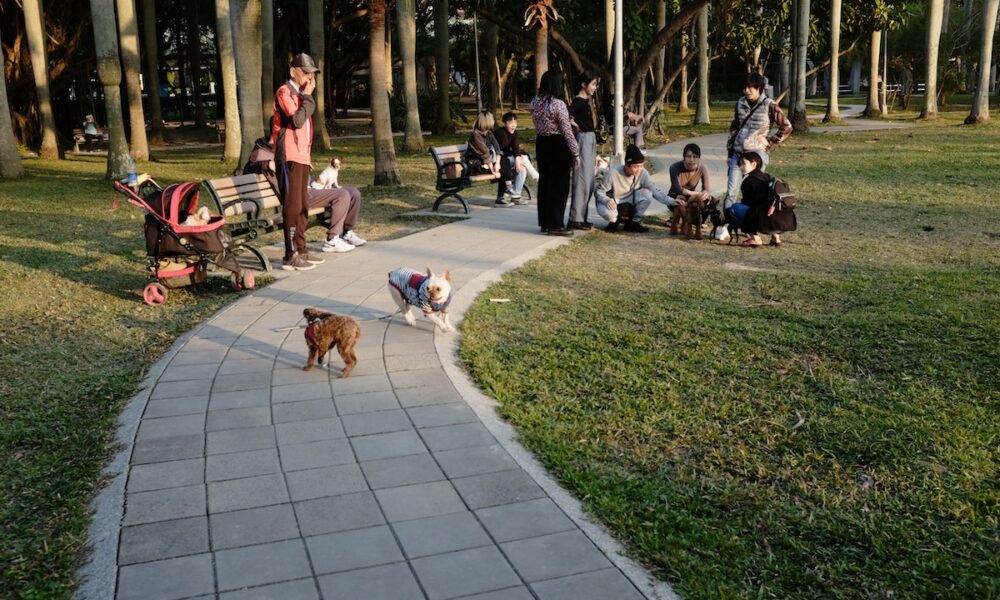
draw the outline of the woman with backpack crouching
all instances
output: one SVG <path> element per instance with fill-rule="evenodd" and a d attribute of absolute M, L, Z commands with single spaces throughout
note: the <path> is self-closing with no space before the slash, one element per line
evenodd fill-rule
<path fill-rule="evenodd" d="M 782 242 L 780 236 L 785 230 L 776 230 L 771 218 L 772 200 L 770 193 L 772 178 L 761 169 L 763 161 L 760 155 L 754 152 L 743 152 L 738 164 L 744 177 L 741 187 L 741 202 L 733 205 L 726 209 L 727 222 L 738 228 L 749 237 L 740 244 L 746 247 L 758 247 L 762 246 L 761 233 L 771 234 L 769 245 L 780 246 Z"/>

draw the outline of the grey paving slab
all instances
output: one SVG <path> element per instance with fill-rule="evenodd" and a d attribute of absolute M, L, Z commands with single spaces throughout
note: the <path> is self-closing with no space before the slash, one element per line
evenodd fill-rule
<path fill-rule="evenodd" d="M 209 548 L 208 523 L 206 518 L 202 516 L 124 527 L 121 531 L 118 560 L 120 565 L 139 563 L 207 552 Z"/>
<path fill-rule="evenodd" d="M 280 473 L 262 476 L 216 482 L 207 484 L 208 490 L 208 504 L 210 513 L 216 513 L 290 502 L 284 479 Z"/>
<path fill-rule="evenodd" d="M 228 430 L 208 432 L 205 451 L 207 455 L 254 450 L 278 446 L 273 425 L 234 430 Z"/>
<path fill-rule="evenodd" d="M 272 388 L 284 387 L 289 385 L 318 384 L 325 386 L 329 397 L 329 390 L 328 375 L 324 369 L 316 368 L 309 371 L 303 371 L 300 365 L 297 367 L 279 368 L 272 370 Z M 285 390 L 279 390 L 275 389 L 276 393 L 283 394 Z"/>
<path fill-rule="evenodd" d="M 212 514 L 209 518 L 212 548 L 216 550 L 237 547 L 254 545 L 282 540 L 299 538 L 299 531 L 292 504 L 279 504 L 264 507 Z"/>
<path fill-rule="evenodd" d="M 170 362 L 171 367 L 191 365 L 205 365 L 212 364 L 217 365 L 221 364 L 226 353 L 224 347 L 217 350 L 187 351 L 178 353 Z"/>
<path fill-rule="evenodd" d="M 571 530 L 577 526 L 548 497 L 533 500 L 485 508 L 475 511 L 478 517 L 497 542 L 503 542 Z"/>
<path fill-rule="evenodd" d="M 608 560 L 590 541 L 581 531 L 569 531 L 508 542 L 501 544 L 504 553 L 524 580 L 530 583 L 585 572 L 606 569 L 612 566 Z"/>
<path fill-rule="evenodd" d="M 606 600 L 610 599 L 621 600 L 644 600 L 644 596 L 616 569 L 612 568 L 532 583 L 531 587 L 537 595 L 540 600 Z"/>
<path fill-rule="evenodd" d="M 255 359 L 229 359 L 225 360 L 218 367 L 217 374 L 220 376 L 247 373 L 270 372 L 273 366 L 273 360 L 269 358 L 257 358 Z"/>
<path fill-rule="evenodd" d="M 472 549 L 415 559 L 411 563 L 430 600 L 442 600 L 520 585 L 521 581 L 495 546 Z"/>
<path fill-rule="evenodd" d="M 462 550 L 492 544 L 491 540 L 472 513 L 466 511 L 439 516 L 400 522 L 392 525 L 407 556 L 413 558 Z"/>
<path fill-rule="evenodd" d="M 238 589 L 245 587 L 274 583 L 311 576 L 311 572 L 303 541 L 299 539 L 295 539 L 215 552 L 219 591 Z"/>
<path fill-rule="evenodd" d="M 279 445 L 294 444 L 324 440 L 345 438 L 343 427 L 339 418 L 330 418 L 328 419 L 318 419 L 310 421 L 283 423 L 274 425 Z"/>
<path fill-rule="evenodd" d="M 390 529 L 385 525 L 369 528 L 345 531 L 306 538 L 306 542 L 315 572 L 321 574 L 343 571 L 397 562 L 403 560 L 403 555 Z"/>
<path fill-rule="evenodd" d="M 462 424 L 421 429 L 419 433 L 430 450 L 439 451 L 490 445 L 495 444 L 496 440 L 480 422 Z"/>
<path fill-rule="evenodd" d="M 407 413 L 400 409 L 370 412 L 342 416 L 343 426 L 348 436 L 352 437 L 408 430 L 413 428 Z"/>
<path fill-rule="evenodd" d="M 302 378 L 311 380 L 298 383 L 276 386 L 272 388 L 272 403 L 277 403 L 319 399 L 328 399 L 332 397 L 329 379 L 319 369 L 320 380 L 315 382 L 316 374 L 309 376 L 313 371 L 306 373 L 300 367 L 297 372 L 306 376 Z"/>
<path fill-rule="evenodd" d="M 224 392 L 243 391 L 259 389 L 268 389 L 271 387 L 270 382 L 270 368 L 265 371 L 257 371 L 217 375 L 212 386 L 212 392 Z"/>
<path fill-rule="evenodd" d="M 227 592 L 220 594 L 220 600 L 320 600 L 315 579 L 309 578 Z"/>
<path fill-rule="evenodd" d="M 457 512 L 465 510 L 465 505 L 450 483 L 446 481 L 440 481 L 376 490 L 375 494 L 387 518 L 390 522 L 402 521 Z"/>
<path fill-rule="evenodd" d="M 345 464 L 354 462 L 354 454 L 348 439 L 326 440 L 281 446 L 279 451 L 282 468 L 286 472 Z"/>
<path fill-rule="evenodd" d="M 184 460 L 156 463 L 134 465 L 130 468 L 127 488 L 128 492 L 136 492 L 175 487 L 180 487 L 204 483 L 204 457 Z"/>
<path fill-rule="evenodd" d="M 216 391 L 211 394 L 211 398 L 209 404 L 209 410 L 214 411 L 243 408 L 262 407 L 269 407 L 271 394 L 270 388 L 253 390 L 222 392 Z"/>
<path fill-rule="evenodd" d="M 137 440 L 133 448 L 131 459 L 132 464 L 140 464 L 162 462 L 201 457 L 204 453 L 205 441 L 205 433 L 193 434 L 143 440 Z"/>
<path fill-rule="evenodd" d="M 320 399 L 279 404 L 274 405 L 272 412 L 273 421 L 277 424 L 301 421 L 310 421 L 320 419 L 328 419 L 336 417 L 337 412 L 331 399 Z"/>
<path fill-rule="evenodd" d="M 205 413 L 144 419 L 139 428 L 138 438 L 144 440 L 189 435 L 196 435 L 204 431 L 205 425 Z"/>
<path fill-rule="evenodd" d="M 454 486 L 468 506 L 472 509 L 476 509 L 523 501 L 543 497 L 544 493 L 538 485 L 522 470 L 510 470 L 493 473 L 489 473 L 451 480 Z"/>
<path fill-rule="evenodd" d="M 124 526 L 196 516 L 205 515 L 205 486 L 201 485 L 190 486 L 131 493 L 126 495 L 125 515 L 123 521 Z"/>
<path fill-rule="evenodd" d="M 212 482 L 233 479 L 237 479 L 280 472 L 277 448 L 268 448 L 266 449 L 207 456 L 206 462 L 205 478 L 207 482 Z"/>
<path fill-rule="evenodd" d="M 338 414 L 342 416 L 361 413 L 398 409 L 400 405 L 392 391 L 339 395 L 334 400 Z"/>
<path fill-rule="evenodd" d="M 476 415 L 465 402 L 408 408 L 407 411 L 415 426 L 419 428 L 432 427 L 479 421 Z"/>
<path fill-rule="evenodd" d="M 527 587 L 522 586 L 510 588 L 463 597 L 461 600 L 536 600 Z M 604 600 L 612 600 L 611 597 Z"/>
<path fill-rule="evenodd" d="M 340 395 L 354 394 L 370 392 L 388 391 L 393 388 L 387 375 L 380 375 L 356 376 L 352 376 L 346 379 L 339 378 L 331 380 L 331 386 L 335 396 Z"/>
<path fill-rule="evenodd" d="M 448 382 L 447 377 L 440 365 L 432 368 L 405 370 L 390 370 L 389 377 L 393 385 L 393 388 L 398 390 L 407 388 L 435 386 L 443 382 Z"/>
<path fill-rule="evenodd" d="M 383 352 L 386 357 L 393 356 L 419 354 L 434 352 L 433 338 L 427 333 L 426 337 L 423 341 L 413 342 L 406 342 L 386 343 L 383 347 Z"/>
<path fill-rule="evenodd" d="M 357 464 L 352 463 L 336 466 L 289 472 L 286 476 L 289 493 L 292 501 L 298 501 L 345 494 L 367 490 L 368 486 L 360 468 Z"/>
<path fill-rule="evenodd" d="M 461 396 L 450 383 L 439 383 L 435 386 L 404 388 L 396 391 L 397 397 L 401 406 L 405 408 L 444 404 L 454 403 L 464 401 Z"/>
<path fill-rule="evenodd" d="M 158 400 L 149 402 L 143 415 L 144 418 L 155 418 L 204 413 L 207 409 L 210 398 L 206 395 L 187 398 L 178 398 Z"/>
<path fill-rule="evenodd" d="M 274 359 L 277 355 L 278 351 L 278 347 L 274 345 L 262 344 L 256 345 L 244 345 L 232 347 L 226 354 L 226 360 L 237 360 Z"/>
<path fill-rule="evenodd" d="M 352 438 L 351 442 L 359 461 L 373 460 L 413 454 L 426 453 L 427 450 L 416 431 L 405 431 L 388 433 Z"/>
<path fill-rule="evenodd" d="M 242 429 L 271 425 L 271 409 L 267 406 L 251 408 L 241 408 L 226 410 L 210 411 L 204 426 L 207 432 L 237 429 Z"/>
<path fill-rule="evenodd" d="M 185 380 L 160 383 L 155 386 L 150 396 L 151 400 L 171 398 L 181 398 L 204 395 L 208 394 L 211 388 L 212 379 L 206 378 L 204 379 L 189 379 Z"/>
<path fill-rule="evenodd" d="M 369 527 L 386 523 L 374 496 L 370 491 L 297 502 L 294 506 L 301 533 L 305 536 L 319 535 L 341 531 Z"/>
<path fill-rule="evenodd" d="M 206 594 L 213 594 L 215 590 L 212 558 L 211 554 L 206 553 L 196 555 L 125 566 L 119 570 L 117 600 L 173 600 Z"/>
<path fill-rule="evenodd" d="M 359 376 L 385 376 L 387 370 L 384 360 L 380 357 L 359 359 L 351 373 L 351 377 Z M 374 346 L 373 348 L 376 352 L 380 351 L 381 346 Z M 338 376 L 340 371 L 335 372 Z"/>
<path fill-rule="evenodd" d="M 423 354 L 387 356 L 384 362 L 386 370 L 390 372 L 402 372 L 415 370 L 417 371 L 427 369 L 440 369 L 441 363 L 436 353 L 427 353 Z"/>
<path fill-rule="evenodd" d="M 439 451 L 434 453 L 435 458 L 449 478 L 458 478 L 467 476 L 519 468 L 517 464 L 509 454 L 499 445 L 492 445 Z"/>
<path fill-rule="evenodd" d="M 408 565 L 402 562 L 392 564 L 373 567 L 318 577 L 319 585 L 325 600 L 426 600 Z"/>
<path fill-rule="evenodd" d="M 203 330 L 197 336 L 190 339 L 183 347 L 183 352 L 202 351 L 211 351 L 226 350 L 238 337 L 236 334 L 217 331 L 208 332 Z M 207 337 L 206 334 L 207 334 L 213 337 Z"/>
<path fill-rule="evenodd" d="M 362 462 L 360 465 L 370 486 L 374 490 L 391 487 L 395 487 L 441 480 L 446 478 L 434 459 L 429 454 L 421 453 L 412 455 Z"/>

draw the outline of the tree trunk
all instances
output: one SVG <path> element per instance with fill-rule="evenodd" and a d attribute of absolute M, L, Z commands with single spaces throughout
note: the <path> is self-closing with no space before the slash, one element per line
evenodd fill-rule
<path fill-rule="evenodd" d="M 224 101 L 225 141 L 223 152 L 223 161 L 230 162 L 240 159 L 241 145 L 241 130 L 239 104 L 237 93 L 237 78 L 234 58 L 233 35 L 229 0 L 215 0 L 216 16 L 216 44 L 221 66 Z"/>
<path fill-rule="evenodd" d="M 386 84 L 386 91 L 390 97 L 394 94 L 393 75 L 392 40 L 391 13 L 388 9 L 388 0 L 385 18 L 384 29 L 385 36 L 384 41 L 384 52 L 386 68 L 385 70 Z M 477 89 L 477 94 L 480 92 Z"/>
<path fill-rule="evenodd" d="M 187 40 L 188 60 L 190 77 L 189 83 L 193 97 L 195 109 L 195 127 L 203 127 L 207 126 L 207 120 L 202 92 L 200 18 L 198 10 L 198 4 L 194 3 L 187 9 L 188 25 Z M 117 0 L 120 2 L 132 0 Z M 129 71 L 126 67 L 126 77 Z"/>
<path fill-rule="evenodd" d="M 234 34 L 234 48 L 240 110 L 241 149 L 238 165 L 244 165 L 253 149 L 255 140 L 262 136 L 263 115 L 261 111 L 262 101 L 261 96 L 262 66 L 261 35 L 261 2 L 257 0 L 233 0 L 231 20 Z"/>
<path fill-rule="evenodd" d="M 324 80 L 326 72 L 325 56 L 326 52 L 324 0 L 309 0 L 308 5 L 309 37 L 310 54 L 320 71 L 316 78 L 316 86 L 314 92 L 316 107 L 313 117 L 314 128 L 319 140 L 319 146 L 324 150 L 331 149 L 331 140 L 327 126 L 325 102 L 326 96 Z"/>
<path fill-rule="evenodd" d="M 23 5 L 26 32 L 31 59 L 31 63 L 37 96 L 42 137 L 39 152 L 40 157 L 46 159 L 59 159 L 59 153 L 54 115 L 51 100 L 48 70 L 47 42 L 44 29 L 44 18 L 42 0 L 24 0 Z"/>
<path fill-rule="evenodd" d="M 971 43 L 973 34 L 972 27 L 975 11 L 975 0 L 964 0 L 963 5 L 964 11 L 963 18 L 962 33 L 965 39 L 963 46 L 966 46 Z M 963 69 L 965 77 L 965 89 L 969 91 L 975 84 L 975 70 L 971 68 L 971 61 L 960 63 L 960 67 Z M 984 3 L 983 11 L 984 16 L 989 7 Z M 991 0 L 984 0 L 988 3 Z"/>
<path fill-rule="evenodd" d="M 276 87 L 274 83 L 274 13 L 273 0 L 260 0 L 261 19 L 260 24 L 261 71 L 262 75 L 261 84 L 261 94 L 262 118 L 265 129 L 269 130 L 271 119 L 273 115 L 273 97 Z M 283 69 L 283 78 L 287 74 Z"/>
<path fill-rule="evenodd" d="M 840 122 L 839 104 L 838 100 L 839 94 L 839 62 L 841 15 L 841 0 L 831 0 L 830 37 L 830 50 L 831 54 L 828 85 L 828 103 L 827 112 L 824 118 L 824 122 Z"/>
<path fill-rule="evenodd" d="M 781 49 L 778 67 L 778 74 L 779 84 L 775 90 L 776 97 L 780 97 L 784 93 L 790 89 L 790 64 L 786 56 L 785 50 L 789 47 L 789 37 L 786 31 L 783 29 L 779 37 L 780 51 Z"/>
<path fill-rule="evenodd" d="M 938 57 L 941 32 L 943 22 L 944 0 L 930 0 L 928 7 L 928 24 L 925 49 L 926 60 L 925 99 L 924 106 L 920 114 L 920 119 L 932 119 L 938 117 L 937 93 Z"/>
<path fill-rule="evenodd" d="M 20 156 L 12 125 L 6 87 L 6 76 L 0 76 L 0 178 L 9 179 L 22 177 L 25 172 Z M 2 44 L 0 44 L 0 59 L 4 59 L 3 64 L 7 63 L 2 53 Z"/>
<path fill-rule="evenodd" d="M 484 107 L 495 115 L 498 125 L 500 120 L 499 78 L 497 54 L 497 48 L 499 41 L 499 30 L 497 25 L 494 21 L 487 19 L 484 24 L 484 43 L 485 53 L 484 64 L 486 65 L 484 87 Z"/>
<path fill-rule="evenodd" d="M 694 118 L 694 124 L 710 124 L 709 88 L 709 63 L 708 40 L 709 10 L 709 4 L 706 3 L 701 9 L 697 18 L 698 84 L 698 101 Z"/>
<path fill-rule="evenodd" d="M 449 50 L 450 38 L 448 28 L 448 0 L 433 0 L 435 43 L 435 64 L 437 92 L 437 117 L 434 130 L 435 134 L 445 134 L 454 132 L 451 120 L 449 95 L 450 89 L 450 71 Z"/>
<path fill-rule="evenodd" d="M 710 4 L 710 0 L 692 0 L 680 12 L 675 15 L 672 21 L 655 35 L 653 39 L 642 51 L 630 67 L 624 83 L 624 103 L 628 105 L 634 103 L 637 90 L 642 77 L 646 75 L 660 49 L 664 48 L 680 30 L 701 13 L 702 9 Z"/>
<path fill-rule="evenodd" d="M 653 84 L 655 90 L 660 90 L 662 86 L 664 74 L 665 62 L 665 47 L 659 53 L 654 63 L 653 72 L 654 77 Z M 657 32 L 666 26 L 666 0 L 658 0 L 656 8 L 656 26 Z"/>
<path fill-rule="evenodd" d="M 145 77 L 147 95 L 149 103 L 150 121 L 149 142 L 162 145 L 165 141 L 165 135 L 160 97 L 159 61 L 158 52 L 159 32 L 157 28 L 155 0 L 142 0 L 143 32 L 146 70 Z M 226 11 L 228 16 L 228 1 L 226 1 L 227 7 Z"/>
<path fill-rule="evenodd" d="M 879 94 L 879 65 L 882 31 L 872 31 L 869 52 L 869 87 L 867 104 L 864 113 L 865 117 L 881 117 L 882 113 L 880 105 Z"/>
<path fill-rule="evenodd" d="M 540 85 L 541 76 L 549 69 L 548 58 L 548 28 L 547 24 L 543 26 L 540 24 L 535 31 L 535 89 L 537 90 Z"/>
<path fill-rule="evenodd" d="M 998 10 L 1000 6 L 1000 0 L 986 0 L 983 7 L 983 17 L 980 60 L 978 66 L 978 81 L 970 115 L 965 120 L 966 124 L 985 123 L 990 120 L 989 109 L 990 75 L 991 71 L 993 40 L 997 24 Z"/>
<path fill-rule="evenodd" d="M 606 55 L 607 63 L 611 64 L 613 50 L 615 31 L 615 19 L 614 0 L 604 0 L 605 18 Z"/>
<path fill-rule="evenodd" d="M 688 77 L 687 56 L 688 52 L 689 38 L 687 31 L 684 31 L 681 37 L 681 52 L 680 56 L 681 64 L 679 98 L 677 111 L 683 113 L 689 112 Z"/>
<path fill-rule="evenodd" d="M 98 75 L 104 93 L 106 116 L 106 125 L 109 135 L 109 144 L 106 175 L 108 180 L 123 179 L 127 174 L 127 165 L 129 158 L 129 149 L 125 134 L 120 89 L 122 75 L 119 60 L 118 33 L 115 19 L 114 0 L 90 0 L 91 14 L 95 39 L 95 53 L 97 57 Z"/>
<path fill-rule="evenodd" d="M 809 32 L 810 0 L 797 0 L 798 6 L 797 14 L 798 20 L 796 30 L 795 46 L 796 60 L 796 82 L 794 103 L 790 120 L 793 126 L 793 130 L 797 132 L 809 132 L 809 127 L 805 103 L 807 87 L 807 56 Z"/>
<path fill-rule="evenodd" d="M 386 0 L 370 0 L 369 5 L 370 37 L 370 52 L 369 57 L 370 69 L 370 101 L 373 126 L 374 168 L 374 185 L 389 185 L 396 186 L 401 184 L 394 148 L 391 126 L 390 109 L 386 83 L 387 58 L 385 52 Z"/>
<path fill-rule="evenodd" d="M 415 0 L 397 0 L 397 25 L 399 44 L 399 51 L 403 68 L 404 98 L 406 106 L 406 116 L 405 135 L 403 145 L 404 150 L 413 152 L 425 150 L 421 130 L 416 77 L 416 33 Z M 495 57 L 495 47 L 493 51 Z"/>

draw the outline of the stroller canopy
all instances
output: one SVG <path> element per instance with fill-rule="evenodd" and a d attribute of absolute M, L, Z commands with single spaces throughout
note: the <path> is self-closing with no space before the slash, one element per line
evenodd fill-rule
<path fill-rule="evenodd" d="M 178 184 L 172 184 L 163 189 L 159 195 L 154 194 L 147 198 L 147 203 L 150 211 L 156 214 L 159 219 L 173 226 L 182 226 L 185 220 L 198 209 L 199 189 L 199 184 L 195 182 L 186 182 Z"/>

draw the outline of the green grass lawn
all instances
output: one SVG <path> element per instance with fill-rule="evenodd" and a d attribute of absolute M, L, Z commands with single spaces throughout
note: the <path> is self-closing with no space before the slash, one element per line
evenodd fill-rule
<path fill-rule="evenodd" d="M 124 402 L 137 391 L 143 374 L 178 336 L 236 297 L 225 279 L 212 278 L 198 289 L 172 290 L 166 305 L 154 309 L 141 303 L 140 291 L 146 280 L 141 212 L 120 198 L 118 210 L 112 210 L 112 188 L 104 178 L 104 158 L 88 157 L 62 161 L 26 160 L 27 178 L 0 182 L 0 374 L 0 521 L 4 522 L 0 539 L 0 598 L 70 598 L 73 572 L 86 543 L 89 500 L 99 486 L 100 465 L 110 456 L 115 420 Z M 364 201 L 359 232 L 370 240 L 386 239 L 443 222 L 445 218 L 404 218 L 402 213 L 429 206 L 435 197 L 433 161 L 427 153 L 399 154 L 400 171 L 407 186 L 401 189 L 364 187 L 372 178 L 371 141 L 353 140 L 339 144 L 329 154 L 344 155 L 345 165 L 339 182 L 361 187 Z M 219 149 L 157 151 L 159 162 L 140 165 L 164 183 L 227 176 L 233 168 L 218 161 Z M 430 139 L 434 144 L 453 143 L 465 135 Z M 323 232 L 314 228 L 309 235 L 322 240 Z"/>
<path fill-rule="evenodd" d="M 530 263 L 483 293 L 462 324 L 461 356 L 479 384 L 499 401 L 502 414 L 517 427 L 523 442 L 643 561 L 687 598 L 1000 598 L 1000 262 L 1000 220 L 996 213 L 1000 176 L 1000 128 L 959 126 L 967 111 L 909 130 L 795 135 L 773 155 L 770 171 L 787 179 L 800 196 L 799 232 L 787 235 L 784 247 L 752 249 L 673 238 L 661 227 L 644 236 L 596 232 Z M 511 298 L 505 305 L 486 301 L 490 297 Z"/>

